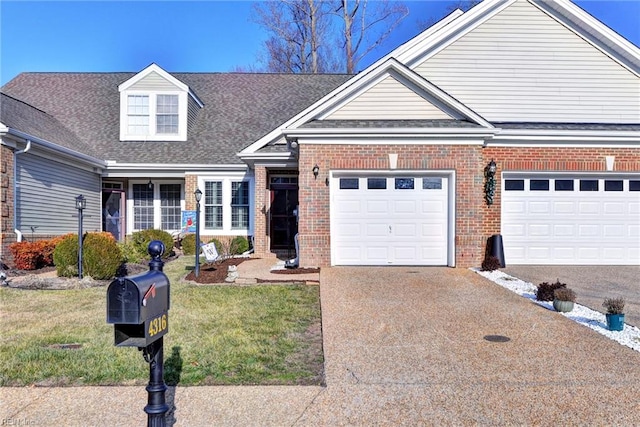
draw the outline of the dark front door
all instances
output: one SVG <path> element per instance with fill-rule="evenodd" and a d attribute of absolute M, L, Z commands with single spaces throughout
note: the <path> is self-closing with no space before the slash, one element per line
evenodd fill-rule
<path fill-rule="evenodd" d="M 297 184 L 277 184 L 271 183 L 271 193 L 270 226 L 271 236 L 271 249 L 295 249 L 294 241 L 294 237 L 297 232 L 297 218 L 296 214 L 298 205 L 298 189 Z"/>

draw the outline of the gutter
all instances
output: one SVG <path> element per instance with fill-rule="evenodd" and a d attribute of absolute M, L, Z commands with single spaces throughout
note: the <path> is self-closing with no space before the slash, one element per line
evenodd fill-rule
<path fill-rule="evenodd" d="M 13 190 L 14 199 L 13 208 L 14 232 L 16 234 L 16 238 L 17 242 L 22 242 L 23 238 L 23 233 L 14 226 L 17 225 L 17 205 L 16 201 L 17 189 L 17 162 L 18 161 L 14 160 L 14 168 L 13 175 L 14 179 Z M 14 153 L 14 158 L 21 154 L 28 152 L 31 148 L 32 141 L 29 139 L 27 139 L 27 144 L 25 148 Z"/>

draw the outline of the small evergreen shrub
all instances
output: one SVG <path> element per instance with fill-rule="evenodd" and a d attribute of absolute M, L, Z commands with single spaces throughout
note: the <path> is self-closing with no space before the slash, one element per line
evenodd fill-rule
<path fill-rule="evenodd" d="M 499 269 L 501 266 L 500 260 L 497 257 L 493 256 L 487 256 L 483 261 L 481 265 L 481 270 L 484 271 L 493 271 Z"/>
<path fill-rule="evenodd" d="M 144 256 L 137 252 L 136 248 L 130 240 L 125 242 L 119 242 L 118 245 L 123 258 L 123 262 L 134 264 L 140 263 L 144 260 Z"/>
<path fill-rule="evenodd" d="M 232 239 L 230 245 L 230 249 L 229 251 L 231 255 L 239 255 L 245 252 L 249 249 L 249 243 L 246 237 L 242 236 L 237 236 Z"/>
<path fill-rule="evenodd" d="M 624 312 L 625 300 L 622 298 L 606 298 L 603 303 L 603 307 L 606 309 L 608 314 L 623 314 Z"/>
<path fill-rule="evenodd" d="M 148 229 L 132 233 L 131 242 L 138 254 L 144 259 L 149 259 L 148 248 L 149 243 L 154 240 L 159 240 L 163 242 L 165 250 L 161 258 L 167 258 L 173 254 L 173 250 L 174 240 L 170 233 L 162 230 L 152 229 Z"/>
<path fill-rule="evenodd" d="M 572 289 L 564 287 L 560 287 L 562 288 L 555 289 L 554 292 L 554 298 L 561 301 L 568 301 L 575 302 L 576 298 L 576 294 L 575 293 Z"/>
<path fill-rule="evenodd" d="M 78 275 L 77 262 L 78 264 L 78 236 L 75 234 L 70 234 L 63 237 L 60 242 L 56 246 L 53 255 L 54 264 L 56 267 L 57 276 L 61 277 L 74 277 Z"/>
<path fill-rule="evenodd" d="M 195 245 L 196 241 L 196 237 L 195 234 L 191 233 L 190 234 L 186 234 L 182 239 L 181 244 L 184 255 L 195 255 L 196 250 Z"/>
<path fill-rule="evenodd" d="M 113 278 L 124 260 L 119 247 L 112 234 L 107 232 L 100 232 L 98 233 L 88 233 L 83 240 L 83 273 L 97 280 L 105 280 Z"/>
<path fill-rule="evenodd" d="M 554 301 L 554 290 L 562 288 L 566 288 L 567 285 L 565 283 L 561 283 L 558 279 L 555 283 L 544 282 L 538 285 L 538 288 L 536 294 L 536 299 L 539 301 Z"/>
<path fill-rule="evenodd" d="M 215 246 L 217 251 L 220 256 L 227 257 L 230 255 L 229 250 L 229 248 L 225 245 L 218 239 L 217 238 L 213 238 L 208 241 L 208 243 L 214 243 Z"/>

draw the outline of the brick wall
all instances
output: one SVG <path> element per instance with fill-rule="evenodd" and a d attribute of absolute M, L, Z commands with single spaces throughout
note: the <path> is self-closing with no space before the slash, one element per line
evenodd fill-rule
<path fill-rule="evenodd" d="M 0 148 L 0 228 L 0 261 L 9 265 L 13 262 L 12 256 L 8 248 L 10 244 L 16 242 L 16 236 L 14 232 L 14 174 L 14 154 L 12 149 L 3 145 Z"/>
<path fill-rule="evenodd" d="M 490 235 L 483 234 L 483 218 L 488 210 L 484 203 L 483 151 L 480 146 L 400 145 L 302 145 L 300 155 L 300 194 L 301 214 L 299 226 L 302 266 L 325 265 L 330 264 L 330 242 L 329 187 L 327 183 L 330 170 L 389 170 L 389 152 L 398 154 L 397 170 L 456 170 L 457 211 L 456 220 L 456 264 L 462 267 L 479 265 L 483 257 L 486 240 Z M 310 171 L 316 163 L 321 170 L 317 180 Z"/>

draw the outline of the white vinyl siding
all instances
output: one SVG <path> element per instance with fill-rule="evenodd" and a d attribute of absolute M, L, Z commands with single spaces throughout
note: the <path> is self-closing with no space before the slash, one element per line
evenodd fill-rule
<path fill-rule="evenodd" d="M 176 90 L 176 86 L 171 82 L 166 79 L 156 72 L 150 72 L 150 73 L 128 88 L 128 90 L 139 91 L 159 91 Z"/>
<path fill-rule="evenodd" d="M 436 54 L 415 67 L 415 71 L 490 121 L 519 121 L 605 123 L 636 123 L 640 117 L 640 85 L 637 77 L 598 49 L 527 1 L 521 0 L 508 7 Z"/>
<path fill-rule="evenodd" d="M 358 96 L 327 116 L 326 119 L 367 119 L 371 120 L 380 119 L 392 120 L 421 119 L 450 119 L 451 117 L 396 79 L 392 76 L 387 76 L 381 81 L 374 85 Z"/>
<path fill-rule="evenodd" d="M 84 169 L 77 167 L 70 163 L 64 163 L 35 155 L 30 152 L 16 156 L 16 226 L 28 239 L 31 234 L 60 235 L 68 233 L 77 233 L 78 229 L 77 211 L 75 207 L 75 198 L 82 193 L 87 201 L 87 206 L 84 212 L 83 227 L 84 231 L 101 231 L 101 223 L 100 175 Z"/>

